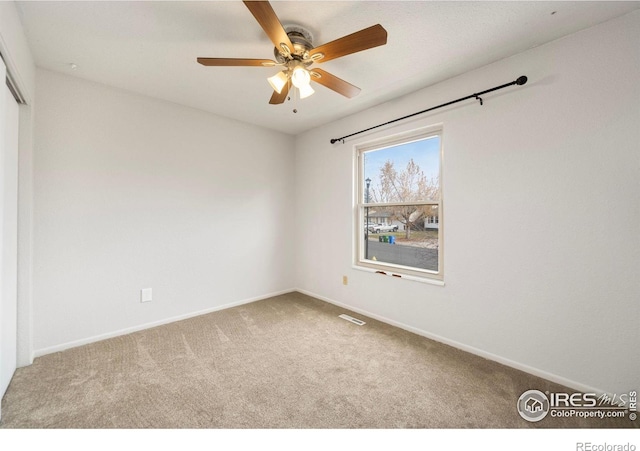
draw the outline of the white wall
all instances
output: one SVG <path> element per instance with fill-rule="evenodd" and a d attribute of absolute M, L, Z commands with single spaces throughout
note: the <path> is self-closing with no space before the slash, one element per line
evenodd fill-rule
<path fill-rule="evenodd" d="M 297 241 L 297 285 L 301 290 L 379 317 L 418 332 L 578 388 L 622 393 L 640 387 L 640 360 L 638 356 L 640 305 L 638 266 L 640 259 L 640 91 L 638 83 L 640 76 L 640 13 L 637 12 L 548 44 L 298 136 L 296 145 Z M 439 123 L 444 126 L 444 287 L 382 276 L 352 269 L 353 145 L 392 132 Z M 528 85 L 508 88 L 485 97 L 484 107 L 473 101 L 423 115 L 394 127 L 350 139 L 344 144 L 331 145 L 328 140 L 516 79 L 520 74 L 529 76 Z M 349 275 L 349 286 L 342 286 L 342 275 Z"/>
<path fill-rule="evenodd" d="M 37 355 L 139 327 L 280 292 L 293 288 L 294 166 L 294 138 L 188 108 L 39 69 L 37 75 L 34 170 L 34 344 Z M 153 287 L 153 302 L 139 303 L 140 289 Z"/>

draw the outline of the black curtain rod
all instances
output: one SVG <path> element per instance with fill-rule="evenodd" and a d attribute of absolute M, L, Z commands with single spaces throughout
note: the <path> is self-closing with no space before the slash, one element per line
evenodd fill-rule
<path fill-rule="evenodd" d="M 476 93 L 436 106 L 399 118 L 356 132 L 344 136 L 340 138 L 335 138 L 330 140 L 331 144 L 333 144 L 338 141 L 343 141 L 347 138 L 396 122 L 430 111 L 472 98 L 476 98 L 483 106 L 483 100 L 480 96 L 484 94 L 508 87 L 514 85 L 524 85 L 528 80 L 526 76 L 521 76 L 514 81 L 489 89 Z"/>

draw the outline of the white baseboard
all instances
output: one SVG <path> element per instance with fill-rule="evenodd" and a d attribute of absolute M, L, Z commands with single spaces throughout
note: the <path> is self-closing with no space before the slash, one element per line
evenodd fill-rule
<path fill-rule="evenodd" d="M 170 323 L 202 315 L 209 313 L 234 307 L 293 292 L 296 289 L 289 289 L 267 294 L 226 304 L 207 309 L 202 310 L 160 320 L 110 332 L 77 340 L 60 344 L 53 346 L 33 351 L 33 356 L 37 357 L 92 343 L 111 338 L 124 335 Z"/>
<path fill-rule="evenodd" d="M 547 380 L 567 387 L 583 393 L 595 393 L 599 395 L 604 394 L 611 396 L 610 392 L 594 388 L 573 380 L 518 362 L 509 359 L 438 335 L 423 330 L 356 307 L 351 306 L 312 292 L 297 288 L 296 291 L 332 304 L 366 316 L 435 341 L 439 342 L 484 358 Z M 537 387 L 531 387 L 532 390 Z"/>

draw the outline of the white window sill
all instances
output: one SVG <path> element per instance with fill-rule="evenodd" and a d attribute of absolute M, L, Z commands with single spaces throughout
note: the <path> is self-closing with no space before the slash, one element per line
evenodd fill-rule
<path fill-rule="evenodd" d="M 373 273 L 382 276 L 390 277 L 392 278 L 406 280 L 434 285 L 439 286 L 444 286 L 445 284 L 443 280 L 439 280 L 425 277 L 421 277 L 410 275 L 400 274 L 389 271 L 386 271 L 381 268 L 376 269 L 357 265 L 353 264 L 351 268 L 358 270 Z"/>

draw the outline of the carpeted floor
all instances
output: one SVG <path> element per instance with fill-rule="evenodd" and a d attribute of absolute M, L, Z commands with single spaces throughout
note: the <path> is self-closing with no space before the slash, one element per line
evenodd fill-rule
<path fill-rule="evenodd" d="M 559 392 L 567 389 L 541 379 L 328 304 L 296 292 L 37 358 L 32 366 L 18 369 L 2 402 L 2 428 L 503 428 L 630 427 L 635 423 L 625 419 L 607 420 L 546 418 L 536 424 L 523 420 L 516 410 L 516 401 L 525 390 L 534 389 Z M 368 322 L 360 327 L 337 317 L 344 312 Z"/>

